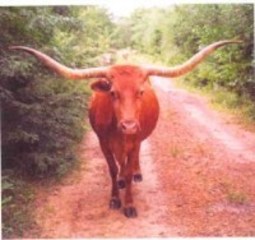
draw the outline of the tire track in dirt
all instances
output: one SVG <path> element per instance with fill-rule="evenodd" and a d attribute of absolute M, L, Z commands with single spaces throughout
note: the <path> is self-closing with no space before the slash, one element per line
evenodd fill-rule
<path fill-rule="evenodd" d="M 169 213 L 166 202 L 166 198 L 155 169 L 155 163 L 151 156 L 149 141 L 144 141 L 141 151 L 141 167 L 144 179 L 142 183 L 133 184 L 134 199 L 138 212 L 138 217 L 134 219 L 128 219 L 123 215 L 122 211 L 116 210 L 110 210 L 108 206 L 110 197 L 110 179 L 106 162 L 101 153 L 96 136 L 93 132 L 89 132 L 85 137 L 79 151 L 82 164 L 80 170 L 75 172 L 60 186 L 48 190 L 49 196 L 46 197 L 43 202 L 38 203 L 38 209 L 36 213 L 36 220 L 42 231 L 40 237 L 49 238 L 73 238 L 96 237 L 155 237 L 174 236 L 177 234 L 174 228 L 165 224 L 167 218 Z"/>

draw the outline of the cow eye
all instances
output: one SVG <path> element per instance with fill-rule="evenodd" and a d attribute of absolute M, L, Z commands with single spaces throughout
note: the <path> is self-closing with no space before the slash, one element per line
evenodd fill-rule
<path fill-rule="evenodd" d="M 115 100 L 119 98 L 119 96 L 117 92 L 112 90 L 111 92 L 110 90 L 110 94 L 113 100 L 114 99 Z"/>
<path fill-rule="evenodd" d="M 143 96 L 144 92 L 144 90 L 142 88 L 140 91 L 139 89 L 137 96 L 138 94 L 138 98 L 139 97 Z"/>

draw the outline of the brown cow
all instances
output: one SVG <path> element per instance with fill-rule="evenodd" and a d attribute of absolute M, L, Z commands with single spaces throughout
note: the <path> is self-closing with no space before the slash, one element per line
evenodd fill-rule
<path fill-rule="evenodd" d="M 61 75 L 70 79 L 75 79 L 98 78 L 91 86 L 94 91 L 91 101 L 89 111 L 89 118 L 92 126 L 98 137 L 102 151 L 107 161 L 112 181 L 112 187 L 110 204 L 110 208 L 118 210 L 121 206 L 121 201 L 119 195 L 119 188 L 126 188 L 124 206 L 124 214 L 128 217 L 137 217 L 137 211 L 133 204 L 132 189 L 132 179 L 137 182 L 142 180 L 139 163 L 139 153 L 141 142 L 149 136 L 155 127 L 158 119 L 159 111 L 159 104 L 154 92 L 148 80 L 148 76 L 154 76 L 177 77 L 185 74 L 189 72 L 193 69 L 206 57 L 216 49 L 227 44 L 240 43 L 239 41 L 230 41 L 226 40 L 214 43 L 205 48 L 195 55 L 189 60 L 183 64 L 173 68 L 151 67 L 146 67 L 131 65 L 115 65 L 111 66 L 86 69 L 71 69 L 61 64 L 44 54 L 34 49 L 20 46 L 11 47 L 11 49 L 23 50 L 35 56 L 47 66 Z"/>

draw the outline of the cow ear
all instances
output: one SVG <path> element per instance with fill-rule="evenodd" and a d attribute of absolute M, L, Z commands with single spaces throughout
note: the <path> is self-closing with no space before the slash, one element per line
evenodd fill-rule
<path fill-rule="evenodd" d="M 97 91 L 103 92 L 107 92 L 110 91 L 111 87 L 111 83 L 108 81 L 104 79 L 99 79 L 101 80 L 98 80 L 92 83 L 91 86 L 92 90 Z"/>

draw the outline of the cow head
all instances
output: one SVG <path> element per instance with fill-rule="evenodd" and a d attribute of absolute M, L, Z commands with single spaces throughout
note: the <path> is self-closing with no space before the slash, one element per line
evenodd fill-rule
<path fill-rule="evenodd" d="M 85 69 L 71 69 L 59 63 L 50 57 L 43 53 L 31 48 L 20 46 L 10 47 L 10 49 L 26 51 L 36 57 L 48 67 L 64 77 L 71 79 L 81 79 L 96 78 L 100 79 L 92 84 L 92 89 L 96 91 L 101 91 L 110 95 L 112 100 L 113 106 L 117 120 L 119 129 L 126 134 L 134 134 L 138 132 L 140 128 L 139 121 L 138 122 L 141 103 L 144 92 L 144 86 L 146 79 L 150 76 L 178 77 L 187 73 L 192 70 L 209 55 L 216 49 L 227 44 L 240 43 L 240 41 L 230 40 L 224 40 L 212 44 L 206 47 L 196 54 L 183 64 L 175 67 L 155 67 L 127 65 L 116 65 L 104 67 L 100 67 Z"/>
<path fill-rule="evenodd" d="M 125 134 L 136 134 L 140 129 L 139 117 L 140 113 L 141 104 L 145 88 L 144 87 L 145 82 L 147 78 L 147 75 L 143 68 L 137 66 L 125 65 L 116 65 L 109 68 L 106 78 L 97 80 L 98 81 L 93 82 L 91 86 L 94 91 L 99 91 L 108 94 L 111 99 L 113 107 L 117 121 L 119 130 Z"/>

